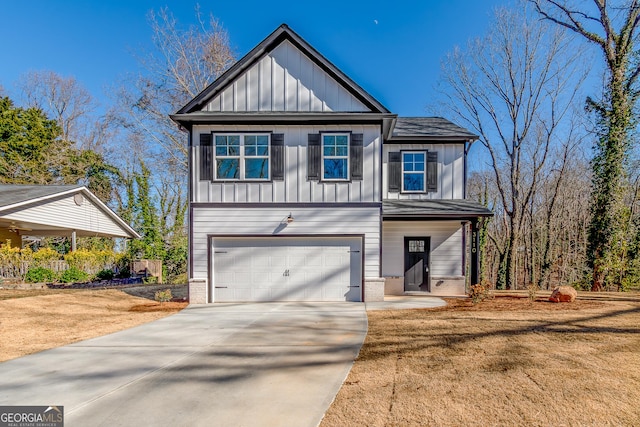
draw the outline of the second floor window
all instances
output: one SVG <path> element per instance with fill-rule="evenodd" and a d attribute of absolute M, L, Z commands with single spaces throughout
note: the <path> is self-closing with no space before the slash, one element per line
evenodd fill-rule
<path fill-rule="evenodd" d="M 322 174 L 323 180 L 345 180 L 349 179 L 349 136 L 346 134 L 322 134 Z"/>
<path fill-rule="evenodd" d="M 434 151 L 426 151 L 409 150 L 405 151 L 390 151 L 388 154 L 388 192 L 411 193 L 421 193 L 438 192 L 438 153 Z"/>
<path fill-rule="evenodd" d="M 426 180 L 426 152 L 402 152 L 402 192 L 425 192 Z"/>
<path fill-rule="evenodd" d="M 270 174 L 269 167 L 270 163 L 270 140 L 269 135 L 263 134 L 232 134 L 228 135 L 214 134 L 215 179 L 220 180 L 270 180 Z"/>

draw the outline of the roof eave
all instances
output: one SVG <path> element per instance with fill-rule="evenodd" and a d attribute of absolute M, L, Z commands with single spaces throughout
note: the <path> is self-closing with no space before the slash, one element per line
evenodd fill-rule
<path fill-rule="evenodd" d="M 97 205 L 109 216 L 122 228 L 129 233 L 132 238 L 140 239 L 142 236 L 117 215 L 116 213 L 85 187 L 83 186 L 81 189 L 84 195 L 89 198 Z"/>
<path fill-rule="evenodd" d="M 256 113 L 239 113 L 235 112 L 225 113 L 216 112 L 214 113 L 198 113 L 174 114 L 170 116 L 172 120 L 181 125 L 189 124 L 244 123 L 288 123 L 313 122 L 320 123 L 343 122 L 366 123 L 377 123 L 389 120 L 394 118 L 395 114 L 377 113 L 366 113 L 362 112 L 350 113 L 341 112 L 333 113 L 306 113 L 290 112 Z"/>
<path fill-rule="evenodd" d="M 412 141 L 440 141 L 454 143 L 462 143 L 471 142 L 479 139 L 478 135 L 459 135 L 451 136 L 429 135 L 403 135 L 401 136 L 392 136 L 385 141 L 385 143 L 404 143 Z"/>
<path fill-rule="evenodd" d="M 481 213 L 461 212 L 459 213 L 440 213 L 418 214 L 400 214 L 402 213 L 383 214 L 383 220 L 433 220 L 438 219 L 461 220 L 469 221 L 481 217 L 492 217 L 495 215 L 491 212 L 487 213 Z"/>

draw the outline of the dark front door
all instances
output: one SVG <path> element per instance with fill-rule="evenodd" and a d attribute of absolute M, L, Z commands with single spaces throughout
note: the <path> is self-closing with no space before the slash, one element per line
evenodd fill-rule
<path fill-rule="evenodd" d="M 429 267 L 430 237 L 405 237 L 404 246 L 405 256 L 404 291 L 423 291 L 430 292 Z"/>

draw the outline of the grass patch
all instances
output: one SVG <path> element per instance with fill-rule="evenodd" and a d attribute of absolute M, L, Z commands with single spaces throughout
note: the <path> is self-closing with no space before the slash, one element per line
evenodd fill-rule
<path fill-rule="evenodd" d="M 369 331 L 366 341 L 347 379 L 323 421 L 322 426 L 477 426 L 516 425 L 539 426 L 564 425 L 639 425 L 640 414 L 640 301 L 579 300 L 570 304 L 552 304 L 541 298 L 532 303 L 525 295 L 518 297 L 497 295 L 495 299 L 474 305 L 468 300 L 449 300 L 449 307 L 425 310 L 368 311 Z"/>
<path fill-rule="evenodd" d="M 130 295 L 120 290 L 58 289 L 38 289 L 34 290 L 0 289 L 0 362 L 44 350 L 119 331 L 172 314 L 187 306 L 187 302 L 169 302 L 162 304 L 138 296 Z M 145 294 L 153 290 L 137 290 L 131 293 Z"/>

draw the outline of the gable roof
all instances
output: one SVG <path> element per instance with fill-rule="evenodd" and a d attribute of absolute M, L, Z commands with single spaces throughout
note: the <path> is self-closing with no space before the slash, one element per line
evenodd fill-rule
<path fill-rule="evenodd" d="M 82 188 L 82 186 L 76 185 L 22 185 L 0 184 L 0 211 L 10 209 L 20 205 L 26 202 L 31 202 L 50 197 L 62 193 Z"/>
<path fill-rule="evenodd" d="M 78 185 L 32 185 L 10 184 L 0 184 L 0 218 L 8 218 L 12 222 L 17 212 L 29 210 L 37 206 L 49 203 L 53 203 L 63 197 L 71 197 L 76 194 L 80 194 L 90 201 L 95 207 L 95 209 L 108 217 L 117 228 L 121 230 L 116 237 L 140 238 L 140 235 L 96 196 L 84 186 Z M 113 232 L 108 234 L 116 236 Z"/>
<path fill-rule="evenodd" d="M 470 141 L 478 139 L 478 136 L 442 117 L 398 117 L 388 140 L 392 142 L 395 140 L 420 139 L 435 140 L 461 140 Z"/>
<path fill-rule="evenodd" d="M 243 73 L 286 40 L 290 43 L 343 87 L 359 101 L 374 113 L 383 114 L 390 114 L 389 110 L 340 70 L 284 23 L 219 77 L 192 100 L 180 109 L 172 118 L 176 120 L 183 118 L 182 115 L 198 112 L 211 100 L 232 84 Z"/>

